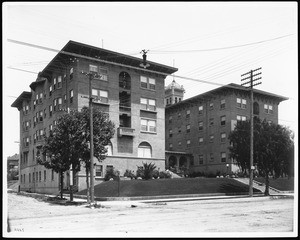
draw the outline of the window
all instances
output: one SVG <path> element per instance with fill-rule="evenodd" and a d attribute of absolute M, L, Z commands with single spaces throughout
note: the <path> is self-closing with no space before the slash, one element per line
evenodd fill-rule
<path fill-rule="evenodd" d="M 186 132 L 189 133 L 190 131 L 190 125 L 189 123 L 186 127 Z"/>
<path fill-rule="evenodd" d="M 72 67 L 70 70 L 70 80 L 74 79 L 73 78 L 73 71 L 74 71 Z"/>
<path fill-rule="evenodd" d="M 53 108 L 55 112 L 57 109 L 57 99 L 54 99 L 53 102 Z"/>
<path fill-rule="evenodd" d="M 246 109 L 246 103 L 247 103 L 246 99 L 237 98 L 237 107 L 239 108 Z"/>
<path fill-rule="evenodd" d="M 246 116 L 243 116 L 237 115 L 237 121 L 246 121 Z"/>
<path fill-rule="evenodd" d="M 60 89 L 62 86 L 62 76 L 58 76 L 57 83 L 57 89 Z"/>
<path fill-rule="evenodd" d="M 213 142 L 214 140 L 214 135 L 212 133 L 210 136 L 210 142 Z"/>
<path fill-rule="evenodd" d="M 26 137 L 25 140 L 25 146 L 28 147 L 29 145 L 29 137 Z"/>
<path fill-rule="evenodd" d="M 44 170 L 44 180 L 46 183 L 46 170 Z"/>
<path fill-rule="evenodd" d="M 54 181 L 54 170 L 52 170 L 51 173 L 51 181 Z M 33 174 L 34 174 L 34 173 L 33 172 Z"/>
<path fill-rule="evenodd" d="M 210 118 L 209 121 L 209 125 L 212 126 L 214 125 L 214 118 Z"/>
<path fill-rule="evenodd" d="M 31 173 L 29 173 L 29 183 L 31 183 Z"/>
<path fill-rule="evenodd" d="M 172 137 L 173 131 L 172 133 L 172 129 L 170 129 L 169 132 L 169 137 Z"/>
<path fill-rule="evenodd" d="M 52 90 L 53 92 L 52 85 L 50 85 L 49 90 L 49 97 L 53 96 L 52 95 Z"/>
<path fill-rule="evenodd" d="M 144 88 L 154 90 L 156 89 L 156 80 L 152 78 L 148 78 L 144 76 L 140 76 L 140 83 L 141 88 Z"/>
<path fill-rule="evenodd" d="M 223 99 L 221 100 L 220 109 L 225 109 L 225 99 Z"/>
<path fill-rule="evenodd" d="M 190 118 L 190 110 L 187 110 L 186 113 L 186 118 Z"/>
<path fill-rule="evenodd" d="M 203 113 L 203 105 L 199 106 L 198 111 L 199 109 L 199 114 L 202 115 Z"/>
<path fill-rule="evenodd" d="M 202 153 L 200 156 L 199 154 L 199 163 L 201 166 L 204 162 L 204 157 Z"/>
<path fill-rule="evenodd" d="M 227 153 L 223 152 L 221 154 L 221 162 L 226 162 L 226 154 Z"/>
<path fill-rule="evenodd" d="M 44 118 L 46 118 L 46 109 L 44 109 Z"/>
<path fill-rule="evenodd" d="M 56 85 L 57 81 L 55 77 L 53 80 L 53 90 L 55 90 L 56 89 Z"/>
<path fill-rule="evenodd" d="M 70 103 L 73 103 L 73 97 L 74 93 L 73 90 L 70 90 L 69 93 L 70 99 Z"/>
<path fill-rule="evenodd" d="M 152 78 L 149 78 L 149 89 L 154 90 L 155 90 L 156 80 Z"/>
<path fill-rule="evenodd" d="M 210 153 L 210 160 L 211 162 L 214 161 L 214 154 L 212 153 Z"/>
<path fill-rule="evenodd" d="M 62 98 L 60 98 L 62 97 L 58 98 L 58 110 L 62 110 Z"/>
<path fill-rule="evenodd" d="M 212 110 L 214 109 L 214 104 L 212 103 L 209 104 L 209 109 Z"/>
<path fill-rule="evenodd" d="M 273 114 L 273 106 L 272 105 L 264 104 L 264 112 L 269 114 Z"/>
<path fill-rule="evenodd" d="M 53 110 L 53 106 L 51 104 L 49 107 L 49 115 L 51 118 Z"/>
<path fill-rule="evenodd" d="M 169 123 L 172 123 L 172 116 L 170 116 L 169 119 Z"/>
<path fill-rule="evenodd" d="M 43 121 L 43 111 L 39 111 L 39 121 Z"/>
<path fill-rule="evenodd" d="M 199 145 L 203 144 L 204 139 L 202 138 L 204 137 L 199 137 Z"/>
<path fill-rule="evenodd" d="M 226 133 L 221 133 L 221 143 L 224 143 L 226 140 Z"/>
<path fill-rule="evenodd" d="M 96 165 L 95 169 L 96 175 L 95 173 L 96 177 L 103 177 L 103 166 L 101 165 Z"/>
<path fill-rule="evenodd" d="M 141 107 L 144 111 L 145 110 L 155 111 L 156 109 L 156 100 L 152 99 L 142 98 L 140 98 L 140 101 Z"/>
<path fill-rule="evenodd" d="M 187 140 L 187 148 L 189 148 L 191 144 L 191 141 L 189 140 Z"/>
<path fill-rule="evenodd" d="M 89 68 L 90 73 L 91 72 L 98 73 L 98 67 L 94 65 L 91 65 L 90 63 Z"/>
<path fill-rule="evenodd" d="M 175 103 L 179 102 L 178 101 L 176 96 L 175 99 Z"/>
<path fill-rule="evenodd" d="M 93 102 L 100 103 L 108 103 L 108 91 L 101 90 L 97 89 L 92 89 L 92 96 L 94 97 Z"/>
<path fill-rule="evenodd" d="M 38 182 L 39 181 L 38 176 L 38 172 L 36 172 L 36 182 Z"/>
<path fill-rule="evenodd" d="M 108 69 L 104 68 L 99 68 L 99 72 L 97 73 L 101 76 L 97 77 L 94 78 L 97 79 L 98 79 L 106 81 L 108 80 Z"/>
<path fill-rule="evenodd" d="M 156 133 L 156 122 L 155 120 L 145 119 L 141 119 L 141 131 L 147 132 L 151 132 Z"/>
<path fill-rule="evenodd" d="M 32 175 L 33 179 L 32 179 L 34 183 L 35 181 L 35 173 L 33 171 Z"/>
<path fill-rule="evenodd" d="M 181 133 L 181 127 L 178 127 L 178 133 Z"/>
<path fill-rule="evenodd" d="M 40 93 L 39 98 L 39 103 L 42 103 L 43 95 L 43 93 Z"/>
<path fill-rule="evenodd" d="M 147 158 L 151 158 L 152 156 L 152 151 L 151 146 L 150 144 L 146 142 L 143 142 L 139 144 L 138 149 L 138 157 Z"/>
<path fill-rule="evenodd" d="M 182 118 L 181 117 L 181 113 L 178 113 L 178 119 Z"/>
<path fill-rule="evenodd" d="M 39 182 L 41 182 L 41 171 L 39 171 Z"/>
<path fill-rule="evenodd" d="M 246 109 L 246 100 L 244 99 L 242 99 L 242 109 Z"/>
<path fill-rule="evenodd" d="M 203 121 L 201 121 L 197 124 L 199 125 L 199 130 L 202 131 L 203 129 Z"/>
<path fill-rule="evenodd" d="M 51 123 L 49 126 L 49 131 L 52 131 L 53 129 L 53 125 Z"/>
<path fill-rule="evenodd" d="M 68 102 L 67 101 L 67 95 L 65 93 L 63 99 L 64 99 L 64 103 Z"/>
<path fill-rule="evenodd" d="M 225 126 L 226 122 L 226 116 L 221 116 L 220 120 L 221 126 Z"/>
<path fill-rule="evenodd" d="M 180 140 L 178 143 L 179 148 L 180 146 L 181 148 L 182 143 Z"/>
<path fill-rule="evenodd" d="M 171 142 L 169 145 L 169 150 L 172 150 L 173 148 L 173 144 Z"/>
<path fill-rule="evenodd" d="M 148 84 L 147 86 L 147 78 L 143 76 L 140 77 L 141 87 L 143 88 L 147 88 Z"/>

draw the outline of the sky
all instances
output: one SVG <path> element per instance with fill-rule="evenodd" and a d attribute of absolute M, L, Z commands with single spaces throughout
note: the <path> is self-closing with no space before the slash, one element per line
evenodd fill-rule
<path fill-rule="evenodd" d="M 298 47 L 297 2 L 282 2 L 87 2 L 47 2 L 27 2 L 2 3 L 3 68 L 2 94 L 3 112 L 3 155 L 4 159 L 19 152 L 19 140 L 20 127 L 18 110 L 10 106 L 23 91 L 30 91 L 29 84 L 36 80 L 38 72 L 43 70 L 57 53 L 10 42 L 13 40 L 37 45 L 58 50 L 62 49 L 70 39 L 71 40 L 141 58 L 143 49 L 147 50 L 147 60 L 179 68 L 175 75 L 166 77 L 166 86 L 174 79 L 185 88 L 185 99 L 219 87 L 215 84 L 225 85 L 230 83 L 241 84 L 242 74 L 261 67 L 261 84 L 254 88 L 290 98 L 279 105 L 279 123 L 288 127 L 295 132 L 295 143 L 298 137 Z"/>

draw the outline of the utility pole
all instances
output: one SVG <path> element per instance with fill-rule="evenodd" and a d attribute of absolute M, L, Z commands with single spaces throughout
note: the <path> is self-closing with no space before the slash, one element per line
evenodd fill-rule
<path fill-rule="evenodd" d="M 93 162 L 94 155 L 93 136 L 93 104 L 92 99 L 93 101 L 92 92 L 92 85 L 91 83 L 94 77 L 100 77 L 97 73 L 87 72 L 89 73 L 81 71 L 83 72 L 80 73 L 84 74 L 89 77 L 89 98 L 90 118 L 90 197 L 91 199 L 90 204 L 93 205 L 94 203 L 94 160 Z"/>
<path fill-rule="evenodd" d="M 261 70 L 261 68 L 257 68 L 259 69 L 251 70 L 246 73 L 241 75 L 241 77 L 250 74 L 249 76 L 242 79 L 240 80 L 242 81 L 250 79 L 251 80 L 247 82 L 242 84 L 242 86 L 243 86 L 250 83 L 250 84 L 251 85 L 246 88 L 250 88 L 250 131 L 250 164 L 249 191 L 249 196 L 252 197 L 253 197 L 253 171 L 255 167 L 253 165 L 253 139 L 254 137 L 253 130 L 253 86 L 255 86 L 261 84 L 261 82 L 253 84 L 256 81 L 262 78 L 260 77 L 254 79 L 254 77 L 258 76 L 262 73 L 261 72 L 254 74 L 253 73 L 259 70 Z"/>

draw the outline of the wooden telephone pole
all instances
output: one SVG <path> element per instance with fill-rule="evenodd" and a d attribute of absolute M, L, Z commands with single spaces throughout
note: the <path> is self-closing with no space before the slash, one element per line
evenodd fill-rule
<path fill-rule="evenodd" d="M 257 68 L 259 69 L 251 70 L 246 73 L 241 75 L 241 77 L 250 74 L 249 76 L 242 79 L 240 80 L 243 81 L 250 79 L 249 81 L 242 84 L 242 86 L 249 84 L 251 84 L 246 88 L 250 88 L 250 126 L 250 163 L 249 190 L 249 196 L 252 197 L 253 195 L 253 171 L 255 167 L 253 165 L 253 140 L 254 137 L 253 130 L 253 86 L 255 86 L 261 84 L 261 82 L 255 83 L 254 85 L 254 82 L 262 78 L 260 77 L 254 79 L 254 77 L 258 76 L 262 73 L 261 72 L 253 74 L 257 71 L 262 69 L 261 68 Z"/>

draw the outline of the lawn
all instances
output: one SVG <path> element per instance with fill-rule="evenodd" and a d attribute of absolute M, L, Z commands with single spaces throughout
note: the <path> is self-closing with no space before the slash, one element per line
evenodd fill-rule
<path fill-rule="evenodd" d="M 283 191 L 293 191 L 294 189 L 294 178 L 289 178 L 291 179 L 285 178 L 276 178 L 278 179 L 269 178 L 269 182 L 270 186 L 278 190 Z M 265 183 L 265 178 L 261 177 L 256 178 L 254 180 L 258 182 Z"/>
<path fill-rule="evenodd" d="M 249 191 L 249 187 L 246 185 L 229 178 L 179 178 L 177 179 L 135 180 L 126 180 L 120 181 L 119 189 L 120 197 L 148 196 L 167 195 L 194 194 L 221 193 L 229 194 L 240 193 L 246 193 Z M 94 186 L 94 193 L 95 197 L 118 197 L 118 181 L 108 181 Z M 86 195 L 86 190 L 81 191 L 76 194 L 82 195 Z M 260 191 L 254 188 L 254 192 L 260 192 Z"/>

